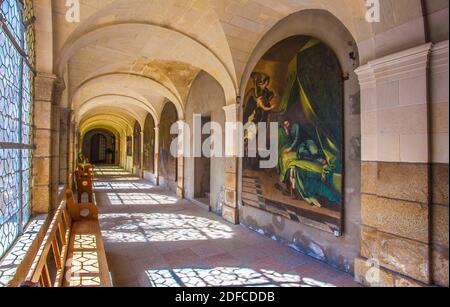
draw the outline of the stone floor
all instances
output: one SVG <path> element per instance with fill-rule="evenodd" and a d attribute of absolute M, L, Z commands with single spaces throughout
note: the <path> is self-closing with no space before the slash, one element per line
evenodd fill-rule
<path fill-rule="evenodd" d="M 354 287 L 358 286 L 350 275 L 345 274 L 285 246 L 240 226 L 230 225 L 214 214 L 207 211 L 205 207 L 185 200 L 181 200 L 171 193 L 113 167 L 104 168 L 99 171 L 95 185 L 97 201 L 101 212 L 100 216 L 108 261 L 114 285 L 127 287 L 178 286 L 306 286 L 321 287 L 325 286 Z"/>

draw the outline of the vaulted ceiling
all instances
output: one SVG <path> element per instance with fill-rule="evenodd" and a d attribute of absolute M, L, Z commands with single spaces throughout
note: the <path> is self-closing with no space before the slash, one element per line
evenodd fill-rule
<path fill-rule="evenodd" d="M 165 102 L 169 100 L 174 103 L 182 118 L 191 83 L 201 70 L 211 75 L 223 88 L 227 104 L 234 104 L 240 82 L 248 60 L 261 38 L 282 19 L 296 12 L 307 9 L 319 9 L 329 11 L 341 21 L 358 42 L 367 40 L 378 30 L 364 20 L 366 9 L 365 0 L 146 0 L 81 0 L 81 23 L 68 23 L 65 16 L 67 11 L 64 1 L 52 1 L 53 22 L 52 27 L 53 50 L 55 55 L 52 60 L 53 71 L 66 79 L 68 105 L 75 111 L 75 119 L 82 130 L 107 126 L 116 131 L 129 129 L 137 120 L 142 126 L 148 113 L 152 114 L 157 123 Z M 394 14 L 408 2 L 410 11 L 392 16 L 392 26 L 407 15 L 420 15 L 421 11 L 411 4 L 421 0 L 384 0 L 389 6 L 389 14 Z M 42 0 L 37 3 L 37 13 L 44 11 L 44 3 L 51 0 Z"/>

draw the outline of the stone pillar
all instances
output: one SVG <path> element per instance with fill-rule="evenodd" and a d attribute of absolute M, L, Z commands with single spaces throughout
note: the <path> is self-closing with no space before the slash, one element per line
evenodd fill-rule
<path fill-rule="evenodd" d="M 140 132 L 141 136 L 141 142 L 140 151 L 141 149 L 140 156 L 140 174 L 141 178 L 144 178 L 144 131 L 142 131 Z"/>
<path fill-rule="evenodd" d="M 73 120 L 73 111 L 71 111 L 70 114 L 69 121 L 70 119 L 69 134 L 69 141 L 68 139 L 69 147 L 68 170 L 69 174 L 69 175 L 74 172 L 76 163 L 77 155 L 75 147 L 75 132 L 76 126 L 74 121 Z"/>
<path fill-rule="evenodd" d="M 67 184 L 69 175 L 70 147 L 70 135 L 71 115 L 71 111 L 66 108 L 60 108 L 60 122 L 59 143 L 60 141 L 59 148 L 59 154 L 60 158 L 59 163 L 59 184 Z"/>
<path fill-rule="evenodd" d="M 75 145 L 76 133 L 76 125 L 74 121 L 73 120 L 73 111 L 70 112 L 69 120 L 70 120 L 68 136 L 68 183 L 70 188 L 72 188 L 73 182 L 69 180 L 71 179 L 70 175 L 74 173 L 77 160 L 77 154 Z"/>
<path fill-rule="evenodd" d="M 160 130 L 159 125 L 156 125 L 154 129 L 155 131 L 154 153 L 154 168 L 155 184 L 158 185 L 159 185 L 160 177 L 159 179 L 160 175 L 159 169 L 160 169 L 159 165 L 160 161 L 159 157 L 160 137 Z"/>
<path fill-rule="evenodd" d="M 58 104 L 60 95 L 64 87 L 62 82 L 56 76 L 43 73 L 38 73 L 35 80 L 35 114 L 34 118 L 35 130 L 35 144 L 36 148 L 33 154 L 33 195 L 32 208 L 34 213 L 46 213 L 52 210 L 57 201 L 59 180 L 59 108 Z"/>
<path fill-rule="evenodd" d="M 428 84 L 430 43 L 372 61 L 356 70 L 361 83 L 362 135 L 362 208 L 361 257 L 355 260 L 355 272 L 357 280 L 369 286 L 391 286 L 429 285 L 432 279 L 430 266 L 431 214 L 430 132 L 429 111 L 429 88 Z"/>
<path fill-rule="evenodd" d="M 131 157 L 128 157 L 127 155 L 127 162 L 126 167 L 130 167 L 132 169 L 128 170 L 134 174 L 135 173 L 134 164 L 134 148 L 135 150 L 134 141 L 135 143 L 134 136 L 134 130 L 133 132 L 130 137 L 131 137 L 131 145 L 132 143 L 131 150 Z M 128 161 L 131 160 L 131 162 Z"/>
<path fill-rule="evenodd" d="M 239 224 L 239 211 L 237 195 L 238 195 L 238 174 L 237 169 L 240 143 L 238 129 L 240 104 L 235 104 L 224 107 L 226 121 L 225 128 L 225 139 L 226 137 L 225 146 L 226 150 L 225 173 L 225 202 L 222 208 L 222 217 L 227 221 L 234 224 Z"/>
<path fill-rule="evenodd" d="M 432 49 L 430 63 L 430 102 L 431 155 L 431 180 L 432 184 L 431 189 L 431 260 L 431 272 L 433 284 L 445 287 L 449 287 L 449 90 L 449 40 L 435 44 Z"/>
<path fill-rule="evenodd" d="M 184 121 L 181 117 L 178 122 L 179 123 L 178 128 L 178 139 L 179 141 L 178 146 L 177 171 L 177 178 L 176 182 L 177 190 L 176 192 L 179 197 L 184 198 L 185 194 L 185 184 L 184 180 L 185 178 L 184 173 L 185 157 L 184 152 L 186 147 L 190 141 L 188 133 L 185 129 Z"/>
<path fill-rule="evenodd" d="M 178 163 L 177 168 L 178 166 L 177 187 L 177 195 L 182 198 L 184 198 L 185 193 L 184 186 L 184 161 L 185 157 L 183 156 L 177 159 Z"/>

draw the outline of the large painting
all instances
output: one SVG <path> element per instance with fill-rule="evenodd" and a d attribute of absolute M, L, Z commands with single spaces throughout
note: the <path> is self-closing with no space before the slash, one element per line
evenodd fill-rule
<path fill-rule="evenodd" d="M 331 233 L 337 236 L 342 235 L 343 189 L 343 76 L 338 59 L 332 50 L 324 43 L 314 38 L 306 36 L 298 36 L 287 39 L 276 45 L 265 54 L 255 68 L 247 87 L 244 105 L 244 123 L 278 123 L 278 160 L 277 167 L 273 169 L 260 169 L 260 157 L 244 157 L 243 205 L 252 206 Z M 245 144 L 251 144 L 250 139 L 258 137 L 258 131 L 250 129 L 245 135 Z"/>

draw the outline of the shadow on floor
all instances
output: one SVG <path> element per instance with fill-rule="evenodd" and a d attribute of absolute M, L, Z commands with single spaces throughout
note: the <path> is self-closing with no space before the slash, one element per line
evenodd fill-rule
<path fill-rule="evenodd" d="M 343 273 L 268 238 L 262 236 L 243 227 L 229 224 L 203 206 L 181 199 L 166 190 L 134 177 L 120 169 L 109 168 L 105 170 L 97 170 L 97 178 L 95 184 L 96 198 L 101 211 L 100 218 L 104 241 L 114 285 L 126 287 L 187 287 L 252 286 L 317 287 L 354 287 L 358 286 L 350 275 Z"/>

